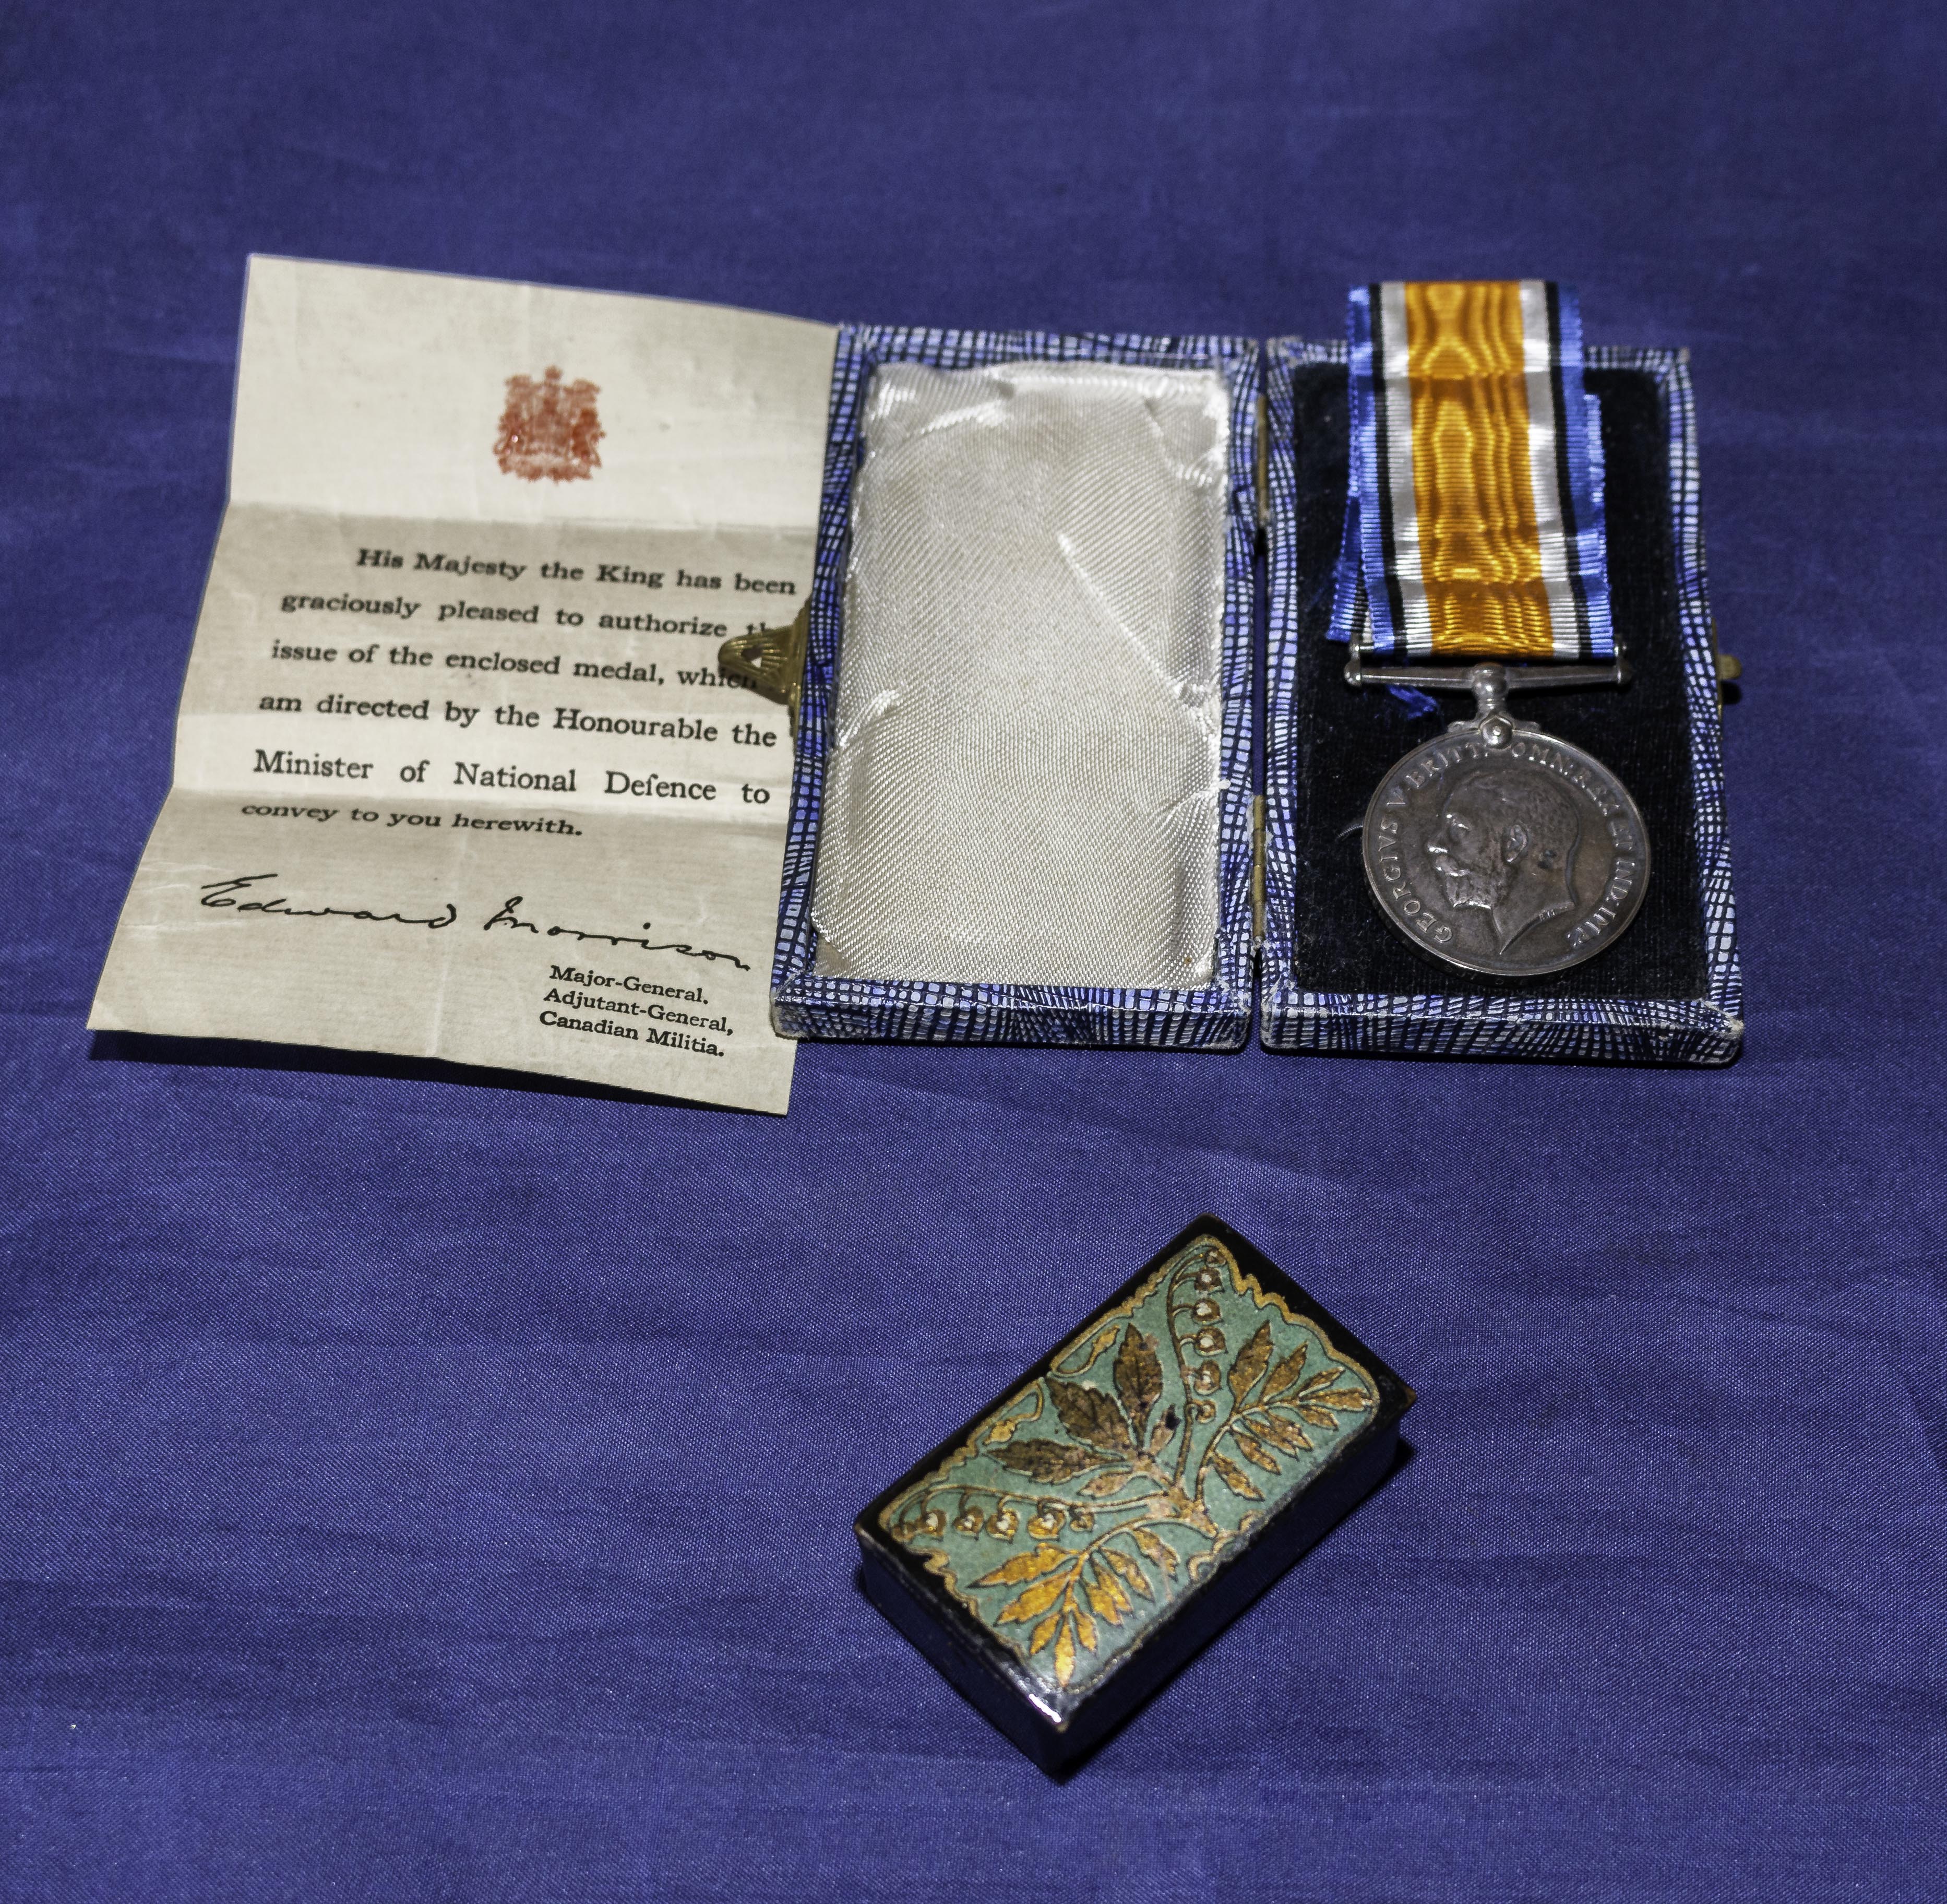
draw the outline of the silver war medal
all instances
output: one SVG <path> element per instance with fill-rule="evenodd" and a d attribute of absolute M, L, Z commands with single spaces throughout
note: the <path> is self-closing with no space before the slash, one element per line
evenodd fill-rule
<path fill-rule="evenodd" d="M 1639 907 L 1650 873 L 1649 850 L 1641 815 L 1623 783 L 1589 754 L 1508 712 L 1509 692 L 1522 688 L 1620 686 L 1628 679 L 1627 665 L 1512 667 L 1492 662 L 1449 669 L 1370 667 L 1356 647 L 1345 670 L 1348 683 L 1473 691 L 1476 712 L 1398 760 L 1372 796 L 1363 827 L 1364 870 L 1377 902 L 1388 921 L 1421 949 L 1453 966 L 1503 977 L 1535 977 L 1572 967 L 1604 951 L 1628 927 Z"/>

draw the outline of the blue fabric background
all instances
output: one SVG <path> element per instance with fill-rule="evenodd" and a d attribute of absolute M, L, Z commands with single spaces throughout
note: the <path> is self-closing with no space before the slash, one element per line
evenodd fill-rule
<path fill-rule="evenodd" d="M 13 8 L 0 27 L 0 694 L 5 1094 L 0 1460 L 0 1896 L 14 1900 L 490 1901 L 1244 1898 L 1305 1902 L 1941 1896 L 1947 1363 L 1942 1271 L 1943 407 L 1942 13 L 1927 5 L 1069 5 L 853 8 L 341 4 Z M 384 1062 L 92 1043 L 82 1021 L 119 905 L 168 779 L 172 708 L 221 507 L 241 275 L 251 249 L 663 293 L 870 321 L 1333 335 L 1355 277 L 1549 274 L 1580 284 L 1592 340 L 1693 347 L 1717 617 L 1749 674 L 1727 741 L 1750 1041 L 1721 1075 L 1230 1057 L 808 1047 L 786 1122 Z M 1205 1206 L 1242 1227 L 1419 1385 L 1412 1463 L 1074 1779 L 1048 1782 L 946 1689 L 853 1589 L 851 1512 Z"/>

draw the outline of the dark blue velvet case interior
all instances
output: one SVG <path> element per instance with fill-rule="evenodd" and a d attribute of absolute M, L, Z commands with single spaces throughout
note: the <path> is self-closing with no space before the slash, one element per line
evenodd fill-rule
<path fill-rule="evenodd" d="M 1726 834 L 1716 649 L 1705 596 L 1695 411 L 1685 357 L 1673 351 L 1597 348 L 1588 354 L 1588 387 L 1602 405 L 1609 555 L 1618 642 L 1634 670 L 1629 687 L 1525 695 L 1515 711 L 1594 753 L 1632 788 L 1643 812 L 1654 868 L 1639 916 L 1599 958 L 1543 979 L 1506 980 L 1457 972 L 1411 946 L 1382 919 L 1366 885 L 1358 829 L 1371 791 L 1394 760 L 1472 711 L 1453 698 L 1426 712 L 1382 689 L 1350 688 L 1342 678 L 1345 649 L 1326 639 L 1346 490 L 1347 408 L 1345 347 L 1277 339 L 1268 350 L 1268 463 L 1266 932 L 1261 958 L 1261 1037 L 1271 1050 L 1722 1064 L 1738 1054 L 1743 1031 Z"/>

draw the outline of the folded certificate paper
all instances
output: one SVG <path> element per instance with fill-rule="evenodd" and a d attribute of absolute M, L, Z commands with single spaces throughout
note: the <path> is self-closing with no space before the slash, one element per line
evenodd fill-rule
<path fill-rule="evenodd" d="M 787 1109 L 794 1047 L 769 1029 L 767 989 L 792 757 L 784 711 L 720 680 L 716 657 L 725 636 L 792 618 L 810 583 L 834 331 L 810 323 L 653 299 L 258 258 L 249 275 L 227 509 L 178 713 L 173 785 L 127 900 L 88 1021 L 94 1028 L 326 1045 L 500 1066 L 772 1112 Z"/>

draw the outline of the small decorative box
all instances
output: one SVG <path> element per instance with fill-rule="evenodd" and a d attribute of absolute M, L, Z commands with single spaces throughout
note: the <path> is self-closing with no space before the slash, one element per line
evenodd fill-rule
<path fill-rule="evenodd" d="M 1370 1491 L 1389 1470 L 1412 1390 L 1241 1236 L 1206 1215 L 1176 1237 L 1063 1343 L 875 1500 L 856 1520 L 864 1590 L 891 1621 L 985 1716 L 1046 1770 L 1058 1771 L 1090 1749 Z"/>

